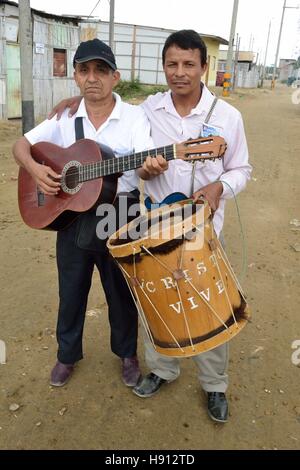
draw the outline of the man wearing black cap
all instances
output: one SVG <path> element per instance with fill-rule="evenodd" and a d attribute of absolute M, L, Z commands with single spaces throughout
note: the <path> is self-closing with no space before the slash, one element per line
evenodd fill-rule
<path fill-rule="evenodd" d="M 132 387 L 136 385 L 140 376 L 138 360 L 136 356 L 137 340 L 137 312 L 130 293 L 122 274 L 111 259 L 105 245 L 105 240 L 99 240 L 96 235 L 96 227 L 98 220 L 95 209 L 81 215 L 67 229 L 57 232 L 57 260 L 59 280 L 59 296 L 60 300 L 57 325 L 58 359 L 51 373 L 50 383 L 54 386 L 62 386 L 67 382 L 74 370 L 74 364 L 82 358 L 82 339 L 85 315 L 94 266 L 98 268 L 108 304 L 108 310 L 111 329 L 111 350 L 122 359 L 122 379 L 125 384 Z M 74 78 L 83 98 L 76 114 L 70 119 L 66 110 L 58 122 L 55 117 L 45 121 L 17 141 L 14 146 L 13 153 L 18 164 L 27 170 L 43 193 L 54 197 L 60 190 L 59 176 L 48 166 L 39 164 L 33 160 L 30 151 L 31 145 L 44 140 L 63 147 L 69 147 L 77 140 L 84 137 L 110 147 L 116 156 L 139 152 L 153 147 L 148 119 L 142 109 L 122 102 L 120 96 L 112 92 L 120 78 L 113 53 L 109 46 L 98 39 L 93 39 L 80 44 L 74 56 Z M 124 174 L 118 181 L 118 195 L 125 192 L 130 202 L 138 202 L 137 179 L 133 171 Z"/>
<path fill-rule="evenodd" d="M 103 42 L 96 38 L 95 39 L 83 42 L 79 46 L 74 56 L 73 63 L 75 69 L 77 64 L 99 59 L 106 63 L 113 71 L 117 70 L 116 62 L 115 61 L 115 57 L 110 47 Z"/>

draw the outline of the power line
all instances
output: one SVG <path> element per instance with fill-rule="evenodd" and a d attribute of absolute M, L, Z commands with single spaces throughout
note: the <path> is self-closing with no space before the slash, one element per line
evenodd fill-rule
<path fill-rule="evenodd" d="M 92 10 L 90 14 L 89 13 L 88 18 L 90 17 L 95 10 L 99 4 L 101 0 L 98 0 L 95 6 Z"/>

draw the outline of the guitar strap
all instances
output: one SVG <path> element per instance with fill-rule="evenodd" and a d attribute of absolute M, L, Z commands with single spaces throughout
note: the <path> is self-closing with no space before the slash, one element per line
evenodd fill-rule
<path fill-rule="evenodd" d="M 76 141 L 83 139 L 84 139 L 83 119 L 82 117 L 76 117 L 75 122 L 75 131 Z"/>
<path fill-rule="evenodd" d="M 78 247 L 85 250 L 101 252 L 107 251 L 106 244 L 106 240 L 102 240 L 97 237 L 96 228 L 100 218 L 96 216 L 96 208 L 93 208 L 88 211 L 80 215 L 77 220 L 77 226 L 76 243 Z M 83 118 L 78 116 L 75 120 L 75 133 L 76 141 L 84 139 Z"/>
<path fill-rule="evenodd" d="M 213 112 L 216 106 L 218 100 L 219 99 L 215 96 L 212 104 L 206 117 L 204 121 L 204 125 L 209 123 L 210 120 Z M 190 196 L 192 196 L 195 191 L 194 185 L 196 166 L 197 162 L 196 160 L 192 162 L 193 167 L 192 170 L 191 181 L 191 185 Z M 203 137 L 202 134 L 202 132 L 200 132 L 199 137 Z"/>
<path fill-rule="evenodd" d="M 89 211 L 85 212 L 78 217 L 77 228 L 76 243 L 79 248 L 91 251 L 104 252 L 108 252 L 106 245 L 107 239 L 99 239 L 97 236 L 96 230 L 98 223 L 107 216 L 97 216 L 96 213 L 97 208 L 93 207 Z M 119 206 L 121 197 L 125 197 L 127 200 L 127 211 L 134 204 L 139 204 L 139 191 L 136 189 L 129 193 L 123 193 L 118 195 L 114 203 L 114 206 L 117 214 L 119 211 Z M 78 116 L 75 120 L 75 131 L 76 141 L 84 138 L 83 118 Z M 127 212 L 127 223 L 135 217 L 133 216 L 129 216 Z M 118 229 L 119 218 L 117 218 L 116 228 Z M 140 214 L 136 214 L 137 217 Z"/>

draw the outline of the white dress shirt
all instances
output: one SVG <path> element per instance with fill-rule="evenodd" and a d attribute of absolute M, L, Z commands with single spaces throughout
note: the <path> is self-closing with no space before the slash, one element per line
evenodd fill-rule
<path fill-rule="evenodd" d="M 38 142 L 45 141 L 50 142 L 65 148 L 73 144 L 76 140 L 75 133 L 75 121 L 76 117 L 83 117 L 84 137 L 106 145 L 112 149 L 116 157 L 153 148 L 153 142 L 150 136 L 150 125 L 146 115 L 141 107 L 128 104 L 123 102 L 118 94 L 113 93 L 116 102 L 111 114 L 107 120 L 97 130 L 93 125 L 89 119 L 86 109 L 84 100 L 82 100 L 77 112 L 73 117 L 69 118 L 68 115 L 69 109 L 65 110 L 60 120 L 56 121 L 56 116 L 50 120 L 46 120 L 32 130 L 24 135 L 32 145 Z M 138 188 L 138 179 L 134 170 L 122 174 L 124 175 L 118 179 L 118 188 L 117 192 L 128 192 Z"/>
<path fill-rule="evenodd" d="M 251 168 L 248 162 L 248 151 L 241 113 L 223 100 L 218 101 L 207 126 L 203 125 L 213 102 L 214 97 L 204 85 L 202 95 L 198 104 L 188 116 L 182 117 L 177 113 L 173 103 L 170 91 L 149 96 L 141 105 L 145 111 L 150 121 L 152 138 L 156 147 L 164 146 L 185 141 L 191 138 L 196 138 L 206 133 L 223 136 L 227 144 L 227 150 L 223 159 L 214 161 L 197 162 L 196 167 L 193 192 L 198 190 L 210 183 L 217 181 L 223 181 L 223 192 L 218 209 L 214 216 L 214 226 L 218 236 L 223 227 L 225 200 L 237 194 L 246 186 L 246 182 L 250 178 Z M 170 161 L 168 170 L 161 175 L 145 182 L 145 194 L 160 203 L 166 196 L 175 192 L 181 192 L 187 196 L 191 197 L 192 168 L 191 164 L 182 160 Z"/>

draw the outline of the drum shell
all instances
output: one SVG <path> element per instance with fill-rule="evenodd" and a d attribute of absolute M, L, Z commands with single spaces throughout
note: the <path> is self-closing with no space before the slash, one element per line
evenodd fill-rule
<path fill-rule="evenodd" d="M 160 245 L 157 253 L 157 242 L 151 243 L 151 239 L 147 239 L 147 246 L 138 256 L 134 255 L 131 260 L 125 256 L 116 258 L 127 280 L 139 307 L 143 320 L 146 324 L 155 347 L 157 351 L 164 355 L 178 357 L 195 355 L 214 348 L 234 337 L 243 327 L 248 322 L 249 314 L 246 303 L 239 289 L 238 283 L 221 245 L 216 236 L 211 219 L 209 210 L 205 206 L 205 219 L 200 231 L 190 240 L 184 239 L 174 248 L 169 249 L 168 243 Z M 110 251 L 114 257 L 113 243 L 108 243 Z M 132 253 L 137 250 L 132 243 Z M 124 249 L 124 253 L 128 253 L 128 249 Z M 117 250 L 119 256 L 121 250 Z"/>

